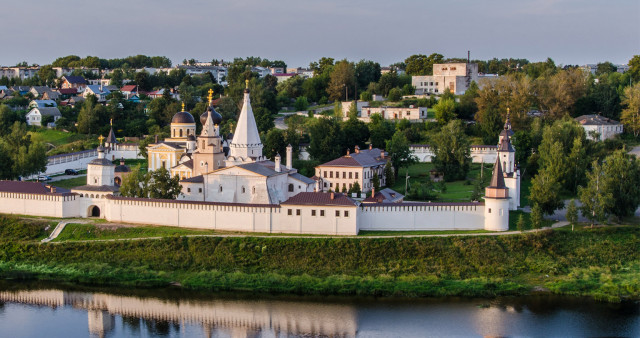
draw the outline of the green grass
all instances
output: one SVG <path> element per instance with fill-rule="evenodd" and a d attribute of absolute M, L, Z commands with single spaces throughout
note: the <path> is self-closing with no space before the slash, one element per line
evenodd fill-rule
<path fill-rule="evenodd" d="M 124 159 L 125 165 L 130 166 L 128 167 L 132 168 L 139 165 L 142 170 L 146 170 L 148 167 L 148 161 L 145 159 Z M 112 161 L 115 165 L 120 165 L 120 159 L 116 159 Z"/>
<path fill-rule="evenodd" d="M 86 224 L 72 223 L 65 226 L 65 228 L 54 241 L 100 240 L 109 239 L 143 238 L 148 237 L 164 237 L 175 236 L 196 235 L 215 234 L 216 232 L 209 230 L 188 229 L 176 227 L 133 226 L 131 227 L 111 227 L 104 225 L 98 227 L 92 224 Z"/>
<path fill-rule="evenodd" d="M 446 182 L 446 192 L 439 194 L 438 202 L 467 202 L 471 201 L 471 195 L 474 189 L 473 182 L 479 176 L 481 171 L 483 172 L 483 178 L 487 186 L 492 172 L 492 165 L 484 164 L 472 163 L 470 170 L 467 176 L 469 182 L 465 180 L 450 182 Z M 425 183 L 430 179 L 430 175 L 429 171 L 435 167 L 432 163 L 418 163 L 408 167 L 410 186 L 417 183 Z M 408 168 L 400 168 L 398 177 L 392 189 L 404 194 L 405 190 L 405 176 Z"/>
<path fill-rule="evenodd" d="M 68 242 L 41 244 L 36 241 L 46 234 L 45 228 L 51 221 L 21 220 L 10 217 L 0 218 L 0 278 L 25 278 L 87 284 L 147 287 L 163 286 L 178 283 L 184 288 L 215 291 L 236 290 L 301 294 L 391 296 L 485 296 L 526 294 L 535 287 L 544 287 L 555 293 L 588 296 L 609 301 L 640 300 L 640 226 L 581 228 L 573 232 L 548 230 L 532 233 L 503 236 L 477 236 L 414 238 L 319 238 L 185 237 L 171 236 L 155 240 L 97 242 Z M 76 227 L 82 232 L 91 228 Z"/>
<path fill-rule="evenodd" d="M 70 189 L 75 187 L 82 186 L 87 184 L 87 177 L 85 176 L 77 176 L 79 177 L 75 177 L 68 179 L 56 181 L 50 183 L 51 185 L 63 188 Z"/>
<path fill-rule="evenodd" d="M 442 231 L 434 230 L 429 231 L 360 231 L 358 236 L 400 236 L 423 235 L 435 235 L 458 234 L 464 234 L 487 233 L 491 233 L 491 231 L 483 230 L 440 230 Z"/>
<path fill-rule="evenodd" d="M 40 141 L 44 143 L 50 143 L 56 146 L 58 146 L 72 142 L 80 139 L 84 139 L 86 136 L 68 132 L 61 131 L 59 130 L 42 128 L 35 131 L 30 131 L 29 133 L 33 141 Z"/>
<path fill-rule="evenodd" d="M 520 210 L 515 210 L 509 211 L 509 230 L 514 231 L 518 230 L 517 227 L 517 223 L 520 215 L 523 215 L 524 220 L 526 225 L 524 230 L 529 230 L 533 229 L 531 223 L 530 214 Z M 549 227 L 555 223 L 553 220 L 544 219 L 542 223 L 542 227 Z"/>

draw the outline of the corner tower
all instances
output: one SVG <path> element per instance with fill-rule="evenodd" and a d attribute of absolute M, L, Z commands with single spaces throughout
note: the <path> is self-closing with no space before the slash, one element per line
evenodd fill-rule
<path fill-rule="evenodd" d="M 498 159 L 497 159 L 493 170 L 491 182 L 489 186 L 485 190 L 484 229 L 492 231 L 507 231 L 509 228 L 509 189 L 506 187 L 502 167 Z"/>

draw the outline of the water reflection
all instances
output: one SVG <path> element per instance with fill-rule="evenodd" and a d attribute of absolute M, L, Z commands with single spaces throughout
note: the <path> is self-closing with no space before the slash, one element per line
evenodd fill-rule
<path fill-rule="evenodd" d="M 134 295 L 111 292 L 70 291 L 52 288 L 44 289 L 8 290 L 0 291 L 0 331 L 18 336 L 56 336 L 57 329 L 68 337 L 92 335 L 99 337 L 114 336 L 259 337 L 310 336 L 381 337 L 400 336 L 640 336 L 640 305 L 598 303 L 579 298 L 551 297 L 501 298 L 492 300 L 474 299 L 382 300 L 345 298 L 335 299 L 281 298 L 243 298 L 238 296 L 167 294 L 160 291 Z M 34 320 L 38 321 L 38 326 L 20 329 Z"/>

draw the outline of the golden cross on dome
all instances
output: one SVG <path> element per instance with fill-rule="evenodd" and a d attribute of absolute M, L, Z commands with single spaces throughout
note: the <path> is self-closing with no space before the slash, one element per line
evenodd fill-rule
<path fill-rule="evenodd" d="M 246 86 L 247 90 L 249 85 L 249 80 L 247 79 L 245 80 Z"/>
<path fill-rule="evenodd" d="M 113 119 L 110 119 L 110 124 L 112 127 L 113 123 Z"/>
<path fill-rule="evenodd" d="M 510 113 L 510 108 L 507 108 L 507 115 L 511 114 Z"/>
<path fill-rule="evenodd" d="M 104 138 L 101 134 L 99 137 L 100 146 L 101 145 L 102 145 Z"/>
<path fill-rule="evenodd" d="M 211 102 L 213 101 L 213 90 L 211 89 L 210 88 L 208 92 L 209 96 L 208 95 L 209 102 Z"/>
<path fill-rule="evenodd" d="M 186 103 L 182 102 L 182 111 L 185 111 L 185 104 Z"/>

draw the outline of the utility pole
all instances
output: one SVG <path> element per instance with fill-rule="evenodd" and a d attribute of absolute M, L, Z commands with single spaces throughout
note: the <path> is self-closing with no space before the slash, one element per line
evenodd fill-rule
<path fill-rule="evenodd" d="M 409 177 L 408 173 L 408 167 L 406 173 L 405 186 L 405 190 L 404 194 L 406 197 L 408 189 L 410 175 Z"/>

